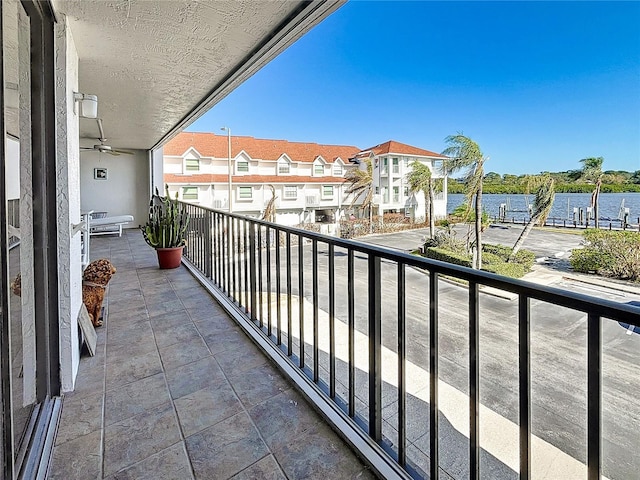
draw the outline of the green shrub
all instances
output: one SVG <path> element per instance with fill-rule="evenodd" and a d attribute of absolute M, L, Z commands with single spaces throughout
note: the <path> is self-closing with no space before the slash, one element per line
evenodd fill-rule
<path fill-rule="evenodd" d="M 520 278 L 530 271 L 532 265 L 534 260 L 534 254 L 529 251 L 520 251 L 521 254 L 515 258 L 522 260 L 507 264 L 506 260 L 511 252 L 511 248 L 498 245 L 487 244 L 483 246 L 483 263 L 482 270 L 513 278 Z M 472 266 L 472 259 L 470 255 L 465 253 L 454 252 L 446 248 L 434 247 L 425 247 L 425 257 L 471 268 Z"/>
<path fill-rule="evenodd" d="M 520 278 L 524 276 L 529 270 L 525 265 L 518 263 L 505 263 L 505 262 L 493 264 L 486 264 L 483 260 L 482 270 L 509 277 L 514 278 Z"/>
<path fill-rule="evenodd" d="M 469 255 L 461 254 L 444 249 L 435 247 L 427 247 L 425 250 L 425 256 L 432 259 L 450 263 L 467 267 L 472 267 L 472 260 Z"/>
<path fill-rule="evenodd" d="M 505 262 L 507 261 L 512 251 L 512 248 L 507 246 L 491 244 L 483 244 L 483 264 L 487 258 L 487 254 L 497 255 Z M 535 254 L 528 250 L 524 250 L 520 249 L 516 255 L 513 263 L 521 264 L 525 266 L 525 271 L 528 272 L 535 262 Z"/>
<path fill-rule="evenodd" d="M 606 260 L 602 255 L 593 249 L 574 249 L 571 253 L 570 262 L 574 271 L 585 273 L 596 273 L 606 266 L 607 263 L 610 263 L 610 259 Z"/>
<path fill-rule="evenodd" d="M 636 232 L 600 230 L 591 228 L 583 233 L 585 245 L 583 249 L 573 250 L 570 260 L 573 269 L 580 272 L 596 272 L 602 275 L 635 281 L 640 281 L 640 235 Z"/>
<path fill-rule="evenodd" d="M 495 264 L 504 263 L 505 261 L 503 257 L 494 253 L 488 252 L 486 252 L 483 247 L 483 251 L 482 260 L 483 266 L 486 264 Z"/>

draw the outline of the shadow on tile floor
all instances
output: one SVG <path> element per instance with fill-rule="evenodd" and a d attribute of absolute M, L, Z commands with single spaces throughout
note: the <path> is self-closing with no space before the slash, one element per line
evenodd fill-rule
<path fill-rule="evenodd" d="M 124 233 L 121 238 L 92 238 L 92 259 L 110 258 L 118 270 L 109 285 L 106 302 L 107 320 L 99 330 L 96 356 L 82 356 L 75 391 L 64 395 L 62 414 L 48 479 L 278 479 L 375 478 L 373 474 L 323 421 L 184 267 L 165 271 L 158 270 L 154 251 L 148 248 L 137 230 Z"/>

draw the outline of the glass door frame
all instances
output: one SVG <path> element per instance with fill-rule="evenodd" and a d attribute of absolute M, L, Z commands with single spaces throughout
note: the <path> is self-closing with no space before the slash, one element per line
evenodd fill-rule
<path fill-rule="evenodd" d="M 10 354 L 8 244 L 5 145 L 6 132 L 4 88 L 0 89 L 0 129 L 2 136 L 0 147 L 0 257 L 2 268 L 0 275 L 0 368 L 0 428 L 2 435 L 2 467 L 3 479 L 34 478 L 43 474 L 46 470 L 60 413 L 60 386 L 57 240 L 56 189 L 55 41 L 54 28 L 56 20 L 53 8 L 49 0 L 21 0 L 20 4 L 29 18 L 31 116 L 31 155 L 33 202 L 34 305 L 36 352 L 36 405 L 33 411 L 24 449 L 16 462 L 13 434 L 11 384 L 11 361 Z M 0 86 L 5 84 L 3 46 L 1 53 Z M 3 26 L 2 6 L 0 2 L 0 33 Z"/>

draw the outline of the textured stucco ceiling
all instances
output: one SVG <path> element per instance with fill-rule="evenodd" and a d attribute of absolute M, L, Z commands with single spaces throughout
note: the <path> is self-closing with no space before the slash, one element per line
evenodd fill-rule
<path fill-rule="evenodd" d="M 79 56 L 79 88 L 81 92 L 99 96 L 99 112 L 108 141 L 112 147 L 150 149 L 179 126 L 189 123 L 205 110 L 216 103 L 263 65 L 342 4 L 343 0 L 313 3 L 285 0 L 182 1 L 132 0 L 107 1 L 103 0 L 55 0 L 56 13 L 66 15 Z M 94 139 L 99 136 L 96 121 L 82 118 L 80 136 Z M 97 142 L 86 140 L 82 144 L 89 145 Z"/>

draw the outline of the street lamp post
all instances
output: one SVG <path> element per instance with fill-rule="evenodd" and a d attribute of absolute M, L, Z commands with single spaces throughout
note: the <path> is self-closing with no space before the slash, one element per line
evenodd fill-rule
<path fill-rule="evenodd" d="M 231 157 L 231 129 L 228 127 L 222 127 L 221 130 L 227 132 L 228 140 L 228 209 L 229 213 L 232 213 L 232 180 Z"/>

